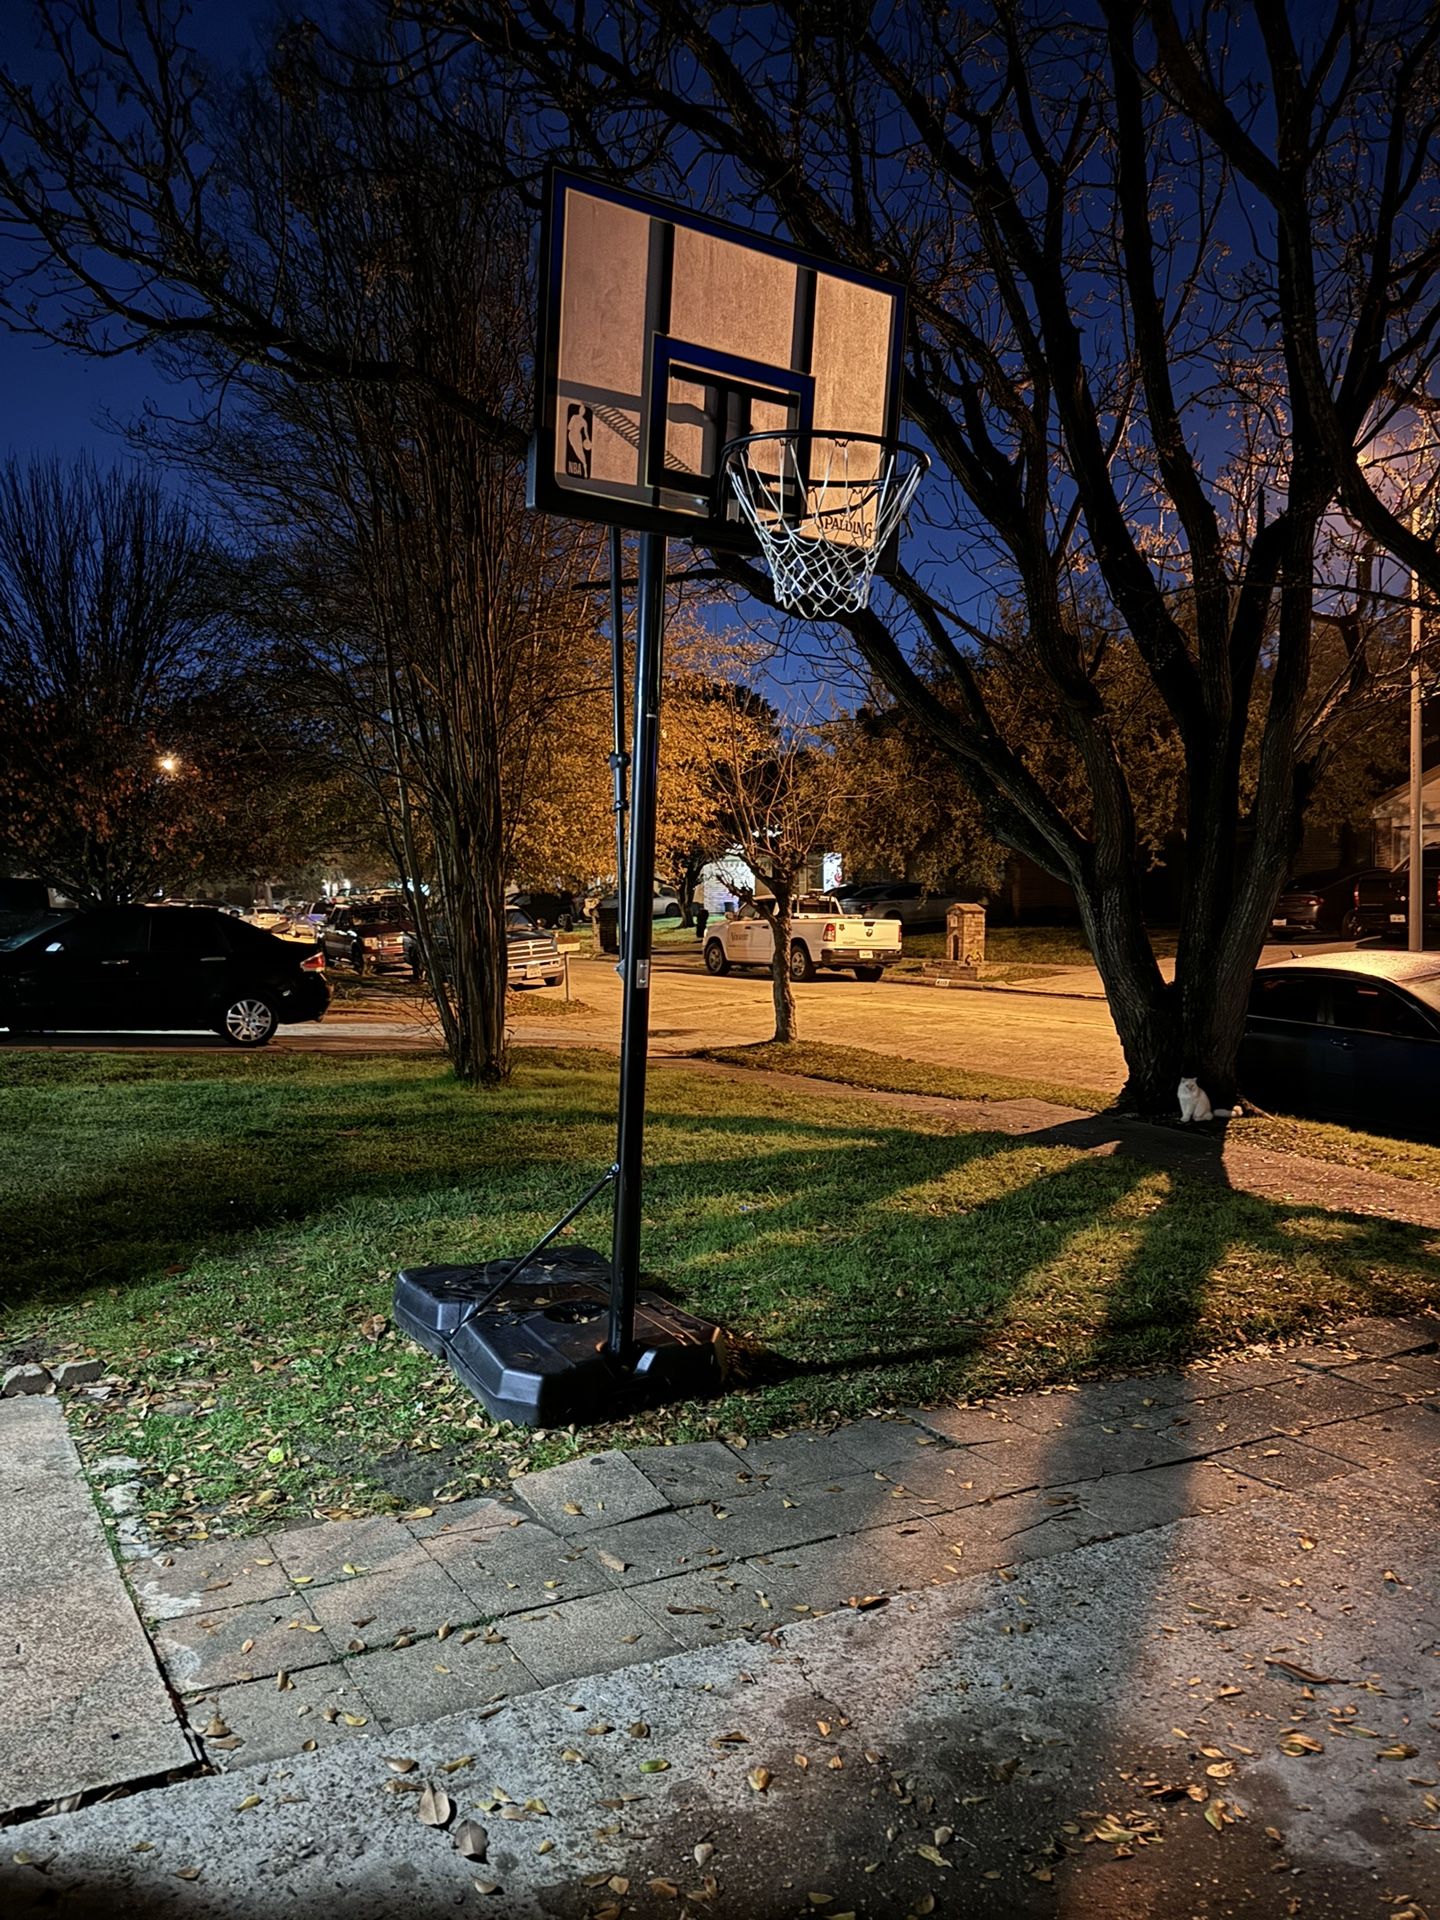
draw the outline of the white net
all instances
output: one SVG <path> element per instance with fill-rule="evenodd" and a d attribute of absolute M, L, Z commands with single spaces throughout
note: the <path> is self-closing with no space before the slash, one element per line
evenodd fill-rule
<path fill-rule="evenodd" d="M 784 432 L 747 436 L 724 449 L 721 469 L 744 515 L 760 541 L 779 605 L 803 618 L 822 619 L 865 607 L 879 557 L 899 528 L 929 462 L 918 450 L 870 436 Z"/>

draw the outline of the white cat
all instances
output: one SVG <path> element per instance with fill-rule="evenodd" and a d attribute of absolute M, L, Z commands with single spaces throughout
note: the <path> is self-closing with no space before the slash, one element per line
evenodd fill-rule
<path fill-rule="evenodd" d="M 1233 1117 L 1236 1109 L 1213 1108 L 1208 1095 L 1193 1076 L 1183 1076 L 1179 1082 L 1178 1093 L 1181 1123 L 1202 1122 Z"/>

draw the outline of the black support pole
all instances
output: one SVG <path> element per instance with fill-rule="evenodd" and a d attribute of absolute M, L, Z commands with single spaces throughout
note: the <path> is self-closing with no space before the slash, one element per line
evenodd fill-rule
<path fill-rule="evenodd" d="M 623 1004 L 616 1190 L 608 1351 L 622 1365 L 631 1359 L 639 1272 L 650 983 L 664 613 L 666 538 L 647 532 L 639 537 L 629 840 L 623 911 L 622 966 Z"/>
<path fill-rule="evenodd" d="M 610 759 L 613 781 L 613 800 L 616 859 L 617 944 L 622 947 L 625 921 L 626 829 L 626 773 L 629 763 L 626 747 L 624 714 L 625 678 L 622 566 L 623 554 L 621 529 L 617 526 L 610 529 L 610 615 L 612 666 L 612 714 L 613 738 Z"/>

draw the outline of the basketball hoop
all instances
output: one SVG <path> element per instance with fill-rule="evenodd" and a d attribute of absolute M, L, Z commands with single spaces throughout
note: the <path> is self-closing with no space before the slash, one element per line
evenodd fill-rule
<path fill-rule="evenodd" d="M 719 466 L 722 487 L 728 487 L 760 542 L 779 606 L 806 619 L 823 619 L 864 608 L 879 558 L 900 526 L 929 463 L 928 455 L 902 442 L 875 435 L 782 431 L 752 434 L 729 442 L 722 450 Z"/>

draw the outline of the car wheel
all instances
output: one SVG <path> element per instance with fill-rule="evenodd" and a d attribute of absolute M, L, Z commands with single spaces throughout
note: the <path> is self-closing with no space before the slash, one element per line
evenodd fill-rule
<path fill-rule="evenodd" d="M 883 977 L 884 967 L 876 966 L 858 966 L 854 969 L 855 977 L 860 981 L 870 983 L 879 982 Z"/>
<path fill-rule="evenodd" d="M 801 981 L 812 981 L 815 977 L 815 966 L 808 950 L 801 941 L 796 941 L 791 944 L 789 963 L 789 973 L 792 980 Z"/>
<path fill-rule="evenodd" d="M 255 1048 L 267 1044 L 272 1037 L 278 1023 L 274 1009 L 267 999 L 258 995 L 245 995 L 230 1002 L 215 1030 L 228 1044 L 244 1048 Z"/>
<path fill-rule="evenodd" d="M 1364 931 L 1362 919 L 1358 912 L 1352 909 L 1345 914 L 1341 921 L 1339 930 L 1343 938 L 1352 939 L 1358 939 L 1362 937 Z"/>
<path fill-rule="evenodd" d="M 713 976 L 722 976 L 728 974 L 731 968 L 731 964 L 725 953 L 722 943 L 717 939 L 712 939 L 705 944 L 703 955 L 706 970 Z"/>

